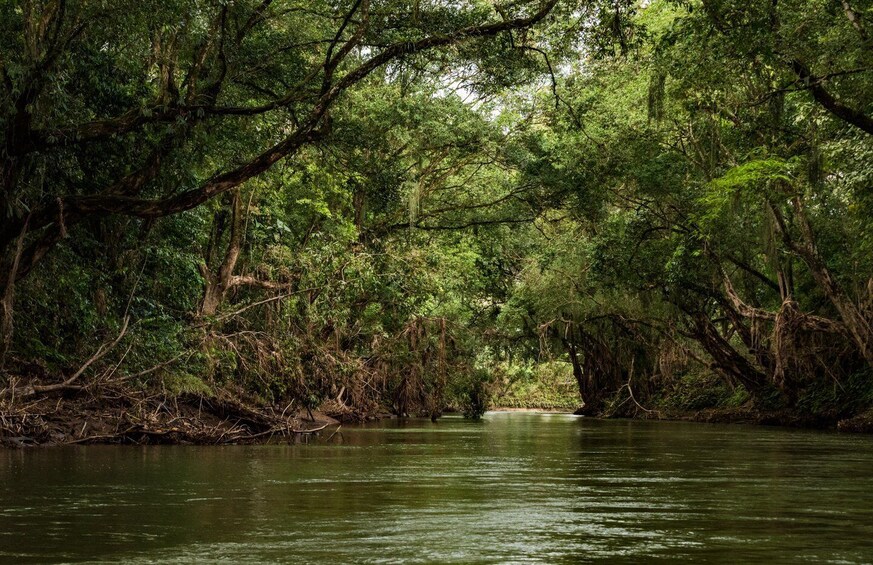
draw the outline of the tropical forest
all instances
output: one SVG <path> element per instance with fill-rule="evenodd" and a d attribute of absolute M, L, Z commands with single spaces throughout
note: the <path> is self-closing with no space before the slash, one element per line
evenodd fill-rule
<path fill-rule="evenodd" d="M 863 0 L 0 0 L 0 448 L 0 562 L 578 563 L 599 560 L 636 563 L 668 557 L 706 562 L 867 562 L 873 558 L 873 474 L 873 166 L 873 2 Z"/>

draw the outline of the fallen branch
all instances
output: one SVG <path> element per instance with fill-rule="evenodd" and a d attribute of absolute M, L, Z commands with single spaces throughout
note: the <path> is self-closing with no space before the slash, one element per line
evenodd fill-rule
<path fill-rule="evenodd" d="M 299 429 L 291 429 L 292 433 L 303 434 L 308 434 L 320 431 L 333 424 L 329 422 L 321 426 L 316 428 L 303 430 Z"/>
<path fill-rule="evenodd" d="M 125 316 L 120 332 L 113 341 L 104 343 L 97 350 L 77 371 L 63 382 L 49 385 L 32 385 L 24 388 L 19 394 L 23 397 L 31 396 L 38 393 L 42 393 L 53 392 L 63 390 L 81 390 L 83 387 L 73 384 L 89 367 L 109 353 L 123 338 L 127 332 L 129 321 L 129 316 Z M 14 389 L 11 394 L 15 394 Z"/>
<path fill-rule="evenodd" d="M 146 375 L 161 369 L 174 363 L 184 356 L 187 353 L 190 357 L 191 353 L 187 352 L 183 352 L 172 358 L 156 365 L 148 369 L 129 375 L 121 377 L 109 382 L 116 383 L 127 380 L 138 378 Z"/>
<path fill-rule="evenodd" d="M 252 308 L 265 304 L 273 302 L 287 298 L 293 295 L 314 290 L 318 290 L 316 287 L 311 289 L 305 289 L 278 295 L 247 305 L 244 307 L 232 312 L 216 317 L 213 321 L 220 321 L 240 314 Z M 209 324 L 205 323 L 200 325 L 201 327 Z"/>
<path fill-rule="evenodd" d="M 334 430 L 332 434 L 326 439 L 326 442 L 330 442 L 331 439 L 339 432 L 342 427 L 342 425 L 339 425 L 336 430 Z"/>

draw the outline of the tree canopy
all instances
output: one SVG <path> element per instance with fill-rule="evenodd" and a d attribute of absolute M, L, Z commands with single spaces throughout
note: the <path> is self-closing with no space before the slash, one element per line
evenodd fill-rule
<path fill-rule="evenodd" d="M 90 2 L 70 0 L 28 0 L 0 5 L 0 315 L 2 400 L 114 388 L 213 398 L 228 394 L 260 405 L 314 407 L 349 418 L 384 412 L 435 417 L 449 407 L 477 415 L 491 403 L 508 402 L 521 382 L 575 383 L 586 414 L 658 415 L 673 409 L 734 408 L 777 409 L 837 421 L 873 407 L 873 41 L 873 6 L 846 0 L 549 0 L 440 2 L 419 0 Z"/>

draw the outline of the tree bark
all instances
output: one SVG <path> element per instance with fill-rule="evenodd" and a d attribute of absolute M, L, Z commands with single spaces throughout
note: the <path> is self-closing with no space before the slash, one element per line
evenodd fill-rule
<path fill-rule="evenodd" d="M 321 137 L 327 131 L 323 123 L 331 104 L 346 90 L 366 78 L 377 69 L 407 55 L 454 45 L 478 38 L 494 37 L 502 33 L 527 28 L 543 20 L 557 4 L 557 0 L 545 0 L 537 11 L 528 16 L 458 29 L 450 33 L 430 35 L 413 41 L 401 41 L 389 45 L 333 82 L 324 82 L 306 117 L 292 133 L 239 167 L 216 174 L 196 188 L 152 199 L 140 198 L 137 191 L 117 190 L 110 186 L 95 194 L 79 195 L 59 195 L 42 206 L 33 208 L 30 232 L 44 231 L 33 248 L 25 250 L 18 278 L 22 278 L 60 240 L 54 223 L 63 213 L 71 223 L 86 217 L 98 217 L 116 214 L 149 219 L 155 219 L 190 210 L 217 196 L 237 189 L 241 184 L 271 168 L 277 162 L 292 155 L 303 146 Z M 211 104 L 201 108 L 206 114 L 225 115 L 253 115 L 280 109 L 309 97 L 304 86 L 299 85 L 278 99 L 252 108 L 218 108 Z M 94 129 L 94 138 L 104 137 L 113 133 L 135 131 L 144 125 L 134 114 L 139 109 L 132 109 L 118 119 L 83 125 L 86 130 Z M 332 80 L 333 71 L 360 41 L 362 33 L 361 28 L 340 46 L 338 37 L 333 43 L 340 48 L 313 72 L 313 78 L 320 70 Z M 39 134 L 32 129 L 29 113 L 19 113 L 5 139 L 30 140 Z M 24 223 L 20 219 L 7 221 L 0 229 L 0 257 L 8 257 L 10 246 Z M 42 64 L 38 66 L 34 81 L 24 85 L 38 87 L 48 66 L 62 52 L 61 43 L 56 42 Z M 140 186 L 157 176 L 160 166 L 158 161 L 148 172 Z M 2 178 L 16 178 L 8 170 L 9 160 L 4 163 Z M 253 18 L 258 19 L 269 4 L 265 3 L 253 13 Z M 10 187 L 4 187 L 0 200 L 8 195 Z M 77 27 L 70 35 L 70 40 L 82 31 Z M 28 145 L 16 143 L 18 153 Z M 172 110 L 181 116 L 188 110 Z M 30 96 L 29 92 L 22 91 L 22 97 Z M 360 27 L 365 27 L 366 23 L 363 18 Z"/>
<path fill-rule="evenodd" d="M 235 190 L 231 197 L 230 229 L 228 245 L 221 262 L 215 271 L 211 270 L 209 266 L 211 251 L 219 245 L 224 231 L 219 224 L 211 236 L 210 248 L 204 260 L 200 265 L 200 270 L 204 280 L 204 290 L 198 310 L 199 316 L 211 316 L 215 314 L 225 298 L 227 291 L 231 288 L 233 280 L 233 272 L 238 261 L 241 250 L 242 233 L 242 215 L 240 190 Z M 216 222 L 221 224 L 220 218 L 216 218 Z"/>
<path fill-rule="evenodd" d="M 869 49 L 873 48 L 873 42 L 871 42 L 871 38 L 863 24 L 861 18 L 851 6 L 847 0 L 841 0 L 841 3 L 847 18 L 852 25 L 856 30 L 864 45 Z"/>
<path fill-rule="evenodd" d="M 729 379 L 730 383 L 740 382 L 752 394 L 765 387 L 768 379 L 766 374 L 759 369 L 733 347 L 718 331 L 716 327 L 705 313 L 700 311 L 688 312 L 691 318 L 694 330 L 692 336 L 714 360 L 711 367 Z"/>
<path fill-rule="evenodd" d="M 14 294 L 16 278 L 20 263 L 24 242 L 27 232 L 29 222 L 26 220 L 18 239 L 15 252 L 7 275 L 0 280 L 0 370 L 4 369 L 6 356 L 11 345 L 14 328 Z"/>
<path fill-rule="evenodd" d="M 833 115 L 873 136 L 873 119 L 862 112 L 846 105 L 840 101 L 823 86 L 822 79 L 813 75 L 807 66 L 797 59 L 792 59 L 790 63 L 793 70 L 809 90 L 816 101 Z"/>
<path fill-rule="evenodd" d="M 582 366 L 578 357 L 576 345 L 565 339 L 563 342 L 572 366 L 572 370 L 575 381 L 576 380 L 580 395 L 581 400 L 587 405 L 586 398 L 587 396 L 585 380 Z"/>
<path fill-rule="evenodd" d="M 768 205 L 776 221 L 777 228 L 787 248 L 801 258 L 808 267 L 813 278 L 819 287 L 837 311 L 859 351 L 869 365 L 873 368 L 873 325 L 861 304 L 870 299 L 869 296 L 857 303 L 851 299 L 833 275 L 823 259 L 818 249 L 815 235 L 800 196 L 795 195 L 791 201 L 799 223 L 801 241 L 797 241 L 790 233 L 784 218 L 778 208 L 768 201 Z"/>
<path fill-rule="evenodd" d="M 567 351 L 573 370 L 573 374 L 579 388 L 581 398 L 584 404 L 578 414 L 589 415 L 603 414 L 606 398 L 617 390 L 622 377 L 620 365 L 616 363 L 609 346 L 597 337 L 586 331 L 577 324 L 567 322 L 563 333 L 558 336 Z M 581 352 L 582 358 L 580 362 L 579 356 Z"/>

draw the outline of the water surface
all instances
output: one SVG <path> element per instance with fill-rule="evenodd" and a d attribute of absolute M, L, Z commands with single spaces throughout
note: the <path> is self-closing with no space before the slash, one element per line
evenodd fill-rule
<path fill-rule="evenodd" d="M 873 562 L 873 437 L 770 428 L 657 422 L 602 421 L 559 415 L 490 412 L 482 423 L 447 417 L 439 421 L 384 422 L 359 428 L 345 427 L 329 441 L 297 446 L 129 447 L 99 446 L 0 451 L 0 562 L 112 562 L 187 563 L 215 562 L 366 563 L 548 563 L 672 561 L 679 559 L 718 563 Z"/>

